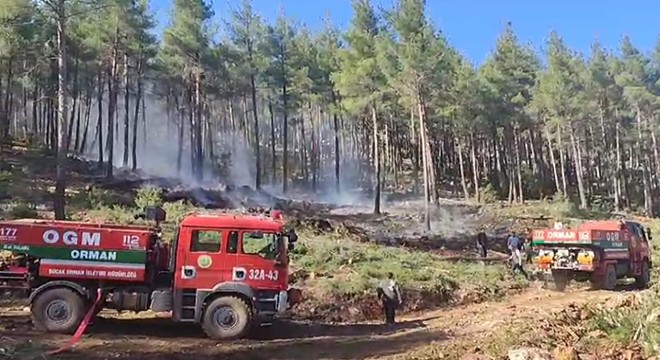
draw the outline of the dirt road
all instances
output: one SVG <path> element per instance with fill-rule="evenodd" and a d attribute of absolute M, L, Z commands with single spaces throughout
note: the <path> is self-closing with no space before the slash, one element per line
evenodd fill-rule
<path fill-rule="evenodd" d="M 206 339 L 196 326 L 169 323 L 167 319 L 147 318 L 125 318 L 107 317 L 97 320 L 74 350 L 56 357 L 63 359 L 229 359 L 298 360 L 315 358 L 333 360 L 382 359 L 409 359 L 407 354 L 434 343 L 446 350 L 446 358 L 454 358 L 457 347 L 472 343 L 516 321 L 533 321 L 544 317 L 573 303 L 580 304 L 590 301 L 602 301 L 619 293 L 578 289 L 563 293 L 537 288 L 533 288 L 521 294 L 509 298 L 501 302 L 490 302 L 440 310 L 403 318 L 397 329 L 389 331 L 380 324 L 325 325 L 298 323 L 281 323 L 264 330 L 258 338 L 231 343 L 220 343 Z M 40 342 L 41 346 L 53 348 L 65 343 L 68 338 L 64 336 L 38 334 L 32 330 L 28 315 L 18 306 L 0 308 L 0 337 L 17 342 L 30 340 Z M 31 355 L 39 355 L 36 349 Z"/>

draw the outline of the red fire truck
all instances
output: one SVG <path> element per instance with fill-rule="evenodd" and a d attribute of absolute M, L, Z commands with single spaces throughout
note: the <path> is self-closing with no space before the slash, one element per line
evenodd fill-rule
<path fill-rule="evenodd" d="M 649 286 L 652 261 L 650 250 L 651 231 L 637 222 L 625 220 L 587 221 L 575 229 L 566 229 L 559 223 L 552 229 L 537 229 L 532 232 L 532 244 L 537 251 L 536 264 L 542 270 L 550 272 L 558 290 L 563 290 L 572 279 L 590 280 L 595 288 L 611 290 L 615 288 L 618 279 L 629 278 L 634 278 L 638 287 L 643 288 Z"/>
<path fill-rule="evenodd" d="M 161 208 L 149 208 L 145 213 L 145 219 L 156 221 L 156 227 L 145 227 L 27 219 L 0 222 L 0 249 L 14 253 L 12 260 L 0 265 L 0 287 L 28 290 L 34 325 L 45 332 L 74 333 L 88 313 L 97 314 L 103 307 L 120 311 L 138 311 L 171 312 L 173 321 L 199 323 L 210 338 L 225 339 L 243 337 L 253 326 L 268 322 L 300 300 L 301 292 L 288 285 L 288 251 L 292 250 L 297 238 L 294 230 L 284 231 L 281 213 L 236 215 L 228 214 L 194 214 L 184 217 L 170 245 L 162 242 L 159 224 L 167 216 Z"/>

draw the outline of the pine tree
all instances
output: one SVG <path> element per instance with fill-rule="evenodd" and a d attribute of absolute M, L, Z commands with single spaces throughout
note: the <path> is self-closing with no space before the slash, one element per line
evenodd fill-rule
<path fill-rule="evenodd" d="M 369 0 L 353 0 L 354 15 L 349 29 L 345 36 L 348 47 L 340 53 L 341 64 L 339 72 L 335 73 L 333 79 L 336 84 L 342 99 L 342 105 L 352 116 L 360 118 L 368 114 L 372 121 L 373 141 L 372 151 L 374 167 L 374 213 L 379 214 L 381 210 L 380 206 L 381 186 L 381 167 L 379 151 L 380 146 L 378 129 L 379 103 L 386 80 L 378 65 L 376 46 L 379 32 L 378 19 Z"/>

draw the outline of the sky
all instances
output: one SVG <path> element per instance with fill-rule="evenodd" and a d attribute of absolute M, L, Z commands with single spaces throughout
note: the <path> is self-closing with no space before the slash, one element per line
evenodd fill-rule
<path fill-rule="evenodd" d="M 442 30 L 453 46 L 476 65 L 483 63 L 493 49 L 497 38 L 507 21 L 511 22 L 520 40 L 532 43 L 535 49 L 541 51 L 547 37 L 552 30 L 556 30 L 570 47 L 587 55 L 591 45 L 596 39 L 607 48 L 616 50 L 623 34 L 630 36 L 635 46 L 646 53 L 652 51 L 660 35 L 660 22 L 657 17 L 660 12 L 660 1 L 656 0 L 464 0 L 427 0 L 427 12 L 430 19 Z M 273 21 L 278 16 L 280 7 L 284 8 L 288 16 L 314 29 L 322 28 L 325 15 L 329 14 L 334 24 L 344 30 L 349 24 L 352 16 L 351 0 L 253 0 L 253 7 L 266 21 Z M 222 19 L 229 19 L 232 10 L 240 6 L 242 0 L 213 0 L 216 23 L 220 24 Z M 150 0 L 158 22 L 158 33 L 167 25 L 172 0 Z M 391 8 L 396 0 L 371 0 L 375 7 Z"/>

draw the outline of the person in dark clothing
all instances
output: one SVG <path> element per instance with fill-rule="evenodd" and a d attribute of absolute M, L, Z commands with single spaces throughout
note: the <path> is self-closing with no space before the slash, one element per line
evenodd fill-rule
<path fill-rule="evenodd" d="M 378 296 L 382 303 L 386 324 L 391 325 L 395 324 L 395 319 L 396 309 L 401 305 L 401 293 L 398 285 L 394 278 L 394 274 L 390 272 L 387 277 L 388 278 L 381 281 L 378 288 Z"/>
<path fill-rule="evenodd" d="M 488 239 L 488 238 L 486 234 L 482 231 L 477 236 L 477 244 L 476 242 L 478 252 L 482 258 L 487 258 L 488 244 L 487 245 Z"/>
<path fill-rule="evenodd" d="M 521 239 L 513 232 L 509 237 L 507 241 L 507 247 L 510 252 L 511 256 L 511 261 L 512 271 L 515 277 L 516 271 L 520 271 L 527 279 L 529 277 L 523 267 L 523 263 L 521 251 L 523 250 L 523 243 Z"/>

